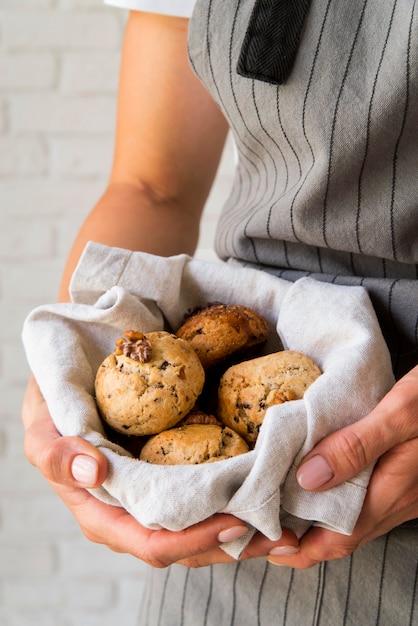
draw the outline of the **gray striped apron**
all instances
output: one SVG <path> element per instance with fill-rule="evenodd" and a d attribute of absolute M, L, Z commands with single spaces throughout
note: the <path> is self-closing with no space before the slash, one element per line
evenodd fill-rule
<path fill-rule="evenodd" d="M 398 378 L 418 362 L 417 341 L 418 319 L 418 210 L 417 206 L 418 138 L 417 8 L 414 0 L 292 0 L 198 0 L 190 25 L 189 45 L 192 66 L 228 118 L 239 156 L 234 185 L 220 217 L 215 246 L 221 259 L 233 259 L 293 281 L 304 275 L 344 285 L 362 285 L 368 290 L 392 356 L 393 366 Z M 190 570 L 177 565 L 163 571 L 152 571 L 139 622 L 143 626 L 211 625 L 324 625 L 389 626 L 418 625 L 418 522 L 414 520 L 397 528 L 344 559 L 323 563 L 306 571 L 271 566 L 262 559 Z"/>

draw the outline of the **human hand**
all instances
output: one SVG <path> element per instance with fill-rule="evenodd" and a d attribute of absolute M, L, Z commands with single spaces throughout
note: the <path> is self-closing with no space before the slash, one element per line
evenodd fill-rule
<path fill-rule="evenodd" d="M 242 521 L 230 515 L 220 514 L 179 532 L 164 530 L 153 531 L 141 526 L 125 509 L 104 504 L 86 490 L 100 486 L 107 476 L 107 460 L 97 449 L 84 439 L 76 437 L 61 437 L 54 425 L 45 402 L 35 381 L 31 377 L 23 405 L 22 414 L 25 430 L 25 452 L 29 461 L 39 469 L 54 490 L 70 510 L 79 524 L 84 535 L 93 542 L 104 544 L 113 551 L 128 553 L 155 567 L 164 567 L 177 561 L 192 568 L 235 560 L 219 547 L 223 543 L 231 541 L 246 533 L 248 528 Z M 255 535 L 242 556 L 243 559 L 267 555 L 273 546 L 283 546 L 286 552 L 297 547 L 297 538 L 289 531 L 285 531 L 280 541 L 272 542 L 259 534 Z"/>
<path fill-rule="evenodd" d="M 285 558 L 272 555 L 268 557 L 270 563 L 300 568 L 307 568 L 320 562 L 348 556 L 356 549 L 395 527 L 418 516 L 418 366 L 401 378 L 370 414 L 358 422 L 332 434 L 321 441 L 305 458 L 297 471 L 298 484 L 311 491 L 323 491 L 353 477 L 361 470 L 377 461 L 373 471 L 362 510 L 352 536 L 347 536 L 317 527 L 311 529 L 301 538 L 299 552 Z"/>

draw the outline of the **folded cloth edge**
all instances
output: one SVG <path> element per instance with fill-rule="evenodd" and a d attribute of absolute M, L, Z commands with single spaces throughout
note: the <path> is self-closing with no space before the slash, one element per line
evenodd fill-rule
<path fill-rule="evenodd" d="M 225 270 L 225 264 L 214 264 L 208 265 L 204 262 L 196 261 L 185 255 L 181 255 L 175 259 L 163 259 L 119 249 L 111 249 L 93 243 L 84 253 L 72 281 L 72 288 L 75 295 L 75 301 L 79 303 L 87 299 L 92 307 L 103 292 L 92 279 L 91 263 L 93 258 L 99 266 L 109 272 L 109 261 L 111 277 L 107 273 L 107 278 L 112 284 L 121 282 L 127 287 L 132 283 L 129 273 L 138 264 L 144 263 L 147 268 L 156 263 L 162 268 L 167 263 L 173 262 L 180 269 L 178 282 L 176 284 L 180 285 L 182 280 L 186 281 L 188 287 L 193 286 L 198 282 L 202 269 L 207 269 L 211 282 L 211 286 L 215 285 L 215 278 L 223 266 Z M 238 270 L 241 276 L 247 275 L 252 276 L 251 280 L 255 281 L 254 274 L 258 282 L 262 282 L 266 275 L 258 270 L 234 267 L 234 271 Z M 290 290 L 291 285 L 284 286 L 277 300 L 270 298 L 269 302 L 282 303 L 284 298 L 290 297 Z M 281 285 L 287 282 L 270 276 L 268 284 L 273 280 L 275 285 Z M 82 289 L 82 274 L 88 279 L 89 284 Z M 206 295 L 207 291 L 203 284 L 201 293 Z M 229 281 L 224 290 L 225 293 L 230 287 Z M 312 279 L 301 279 L 301 281 L 308 281 Z M 128 286 L 123 282 L 128 279 Z M 360 289 L 343 287 L 343 289 Z M 228 277 L 231 276 L 228 269 Z M 169 306 L 174 306 L 171 302 Z M 228 548 L 233 549 L 233 545 Z"/>

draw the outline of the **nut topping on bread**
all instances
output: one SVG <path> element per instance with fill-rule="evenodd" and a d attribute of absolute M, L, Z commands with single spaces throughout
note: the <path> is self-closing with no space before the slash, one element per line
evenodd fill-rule
<path fill-rule="evenodd" d="M 222 425 L 222 424 L 217 417 L 211 414 L 207 414 L 202 411 L 194 409 L 176 425 L 179 426 L 184 426 L 194 424 L 205 424 Z"/>
<path fill-rule="evenodd" d="M 127 330 L 124 337 L 119 338 L 116 342 L 115 354 L 119 356 L 122 354 L 140 362 L 145 363 L 151 360 L 152 356 L 152 347 L 148 338 L 142 333 L 138 331 Z"/>
<path fill-rule="evenodd" d="M 96 400 L 101 417 L 113 430 L 130 435 L 149 435 L 157 433 L 178 423 L 194 406 L 202 390 L 205 377 L 204 371 L 199 359 L 189 343 L 167 332 L 155 331 L 141 337 L 141 333 L 126 333 L 128 341 L 117 347 L 121 354 L 114 353 L 105 358 L 97 372 L 95 382 Z M 131 356 L 136 350 L 140 358 L 135 359 Z M 123 353 L 125 347 L 128 354 Z M 152 344 L 152 351 L 148 350 Z"/>

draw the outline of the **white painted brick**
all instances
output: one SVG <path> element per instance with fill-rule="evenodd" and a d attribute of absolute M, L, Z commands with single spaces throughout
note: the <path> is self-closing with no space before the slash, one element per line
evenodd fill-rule
<path fill-rule="evenodd" d="M 80 93 L 115 92 L 117 88 L 119 71 L 120 57 L 119 51 L 113 52 L 93 52 L 89 54 L 81 52 L 68 53 L 63 56 L 61 87 L 65 93 Z"/>
<path fill-rule="evenodd" d="M 57 579 L 47 580 L 43 583 L 35 579 L 26 578 L 19 581 L 7 580 L 4 584 L 4 596 L 8 605 L 17 608 L 23 605 L 35 611 L 48 607 L 65 612 L 69 609 L 74 608 L 94 609 L 104 613 L 111 605 L 113 597 L 112 584 L 102 581 L 64 581 Z"/>
<path fill-rule="evenodd" d="M 33 542 L 22 541 L 18 543 L 3 543 L 0 537 L 0 552 L 1 556 L 0 563 L 0 576 L 6 576 L 11 579 L 17 576 L 29 577 L 32 576 L 49 576 L 56 571 L 56 559 L 53 548 L 49 543 Z"/>
<path fill-rule="evenodd" d="M 114 553 L 102 545 L 91 543 L 86 540 L 82 542 L 67 542 L 59 544 L 60 556 L 61 562 L 66 564 L 66 570 L 68 575 L 75 576 L 82 576 L 98 578 L 106 576 L 110 570 L 115 577 L 125 576 L 137 576 L 140 578 L 143 573 L 145 565 L 142 562 L 127 554 Z"/>
<path fill-rule="evenodd" d="M 196 251 L 195 255 L 194 255 L 197 259 L 210 262 L 219 262 L 219 259 L 216 254 L 213 248 L 207 248 L 199 247 Z"/>
<path fill-rule="evenodd" d="M 33 137 L 20 137 L 0 136 L 0 176 L 5 177 L 14 178 L 20 176 L 38 176 L 47 173 L 48 161 L 45 145 L 41 139 Z"/>
<path fill-rule="evenodd" d="M 7 497 L 9 501 L 7 506 L 0 503 L 0 512 L 3 518 L 3 524 L 8 535 L 17 537 L 21 534 L 25 536 L 33 534 L 36 529 L 30 528 L 24 520 L 18 521 L 12 516 L 30 511 L 31 516 L 33 516 L 33 510 L 38 508 L 38 498 L 43 497 L 44 506 L 50 508 L 51 520 L 50 527 L 55 528 L 54 516 L 55 512 L 54 504 L 56 497 L 49 488 L 48 484 L 37 469 L 32 466 L 23 456 L 23 434 L 19 454 L 11 458 L 6 447 L 4 458 L 0 456 L 0 466 L 2 471 L 1 484 L 2 499 Z M 63 529 L 77 531 L 77 527 L 71 518 L 69 512 L 65 511 L 66 519 L 68 523 Z M 37 531 L 38 536 L 44 534 L 44 526 Z M 16 406 L 13 419 L 16 419 L 18 411 Z M 47 535 L 50 530 L 47 528 Z M 57 535 L 54 530 L 54 537 Z"/>
<path fill-rule="evenodd" d="M 232 185 L 231 180 L 220 171 L 216 181 L 216 185 L 213 187 L 206 204 L 205 208 L 204 219 L 207 217 L 218 219 L 219 215 L 224 204 L 230 193 Z"/>
<path fill-rule="evenodd" d="M 111 610 L 103 614 L 98 612 L 94 613 L 88 613 L 78 614 L 74 611 L 69 615 L 67 614 L 69 622 L 68 621 L 68 626 L 96 626 L 113 626 L 121 624 L 124 626 L 138 626 L 137 615 L 138 617 L 138 609 L 134 611 L 131 610 L 122 605 L 117 605 Z"/>
<path fill-rule="evenodd" d="M 103 0 L 58 0 L 58 5 L 64 9 L 90 8 L 103 9 Z M 106 5 L 106 8 L 111 11 L 114 11 L 116 14 L 124 12 L 120 9 L 114 8 Z"/>
<path fill-rule="evenodd" d="M 24 431 L 20 416 L 20 410 L 24 395 L 15 406 L 14 414 L 1 411 L 0 416 L 0 424 L 2 428 L 3 452 L 0 458 L 0 479 L 2 497 L 15 501 L 21 499 L 22 503 L 17 512 L 21 513 L 26 497 L 30 497 L 31 504 L 33 496 L 53 499 L 54 496 L 47 483 L 38 470 L 31 465 L 24 455 L 23 445 L 24 437 Z M 1 518 L 5 518 L 2 524 L 8 526 L 6 518 L 15 525 L 13 505 L 0 502 Z M 0 542 L 2 537 L 0 532 Z M 10 528 L 14 528 L 13 524 Z"/>
<path fill-rule="evenodd" d="M 57 60 L 52 53 L 32 52 L 3 53 L 0 57 L 0 88 L 13 90 L 26 89 L 44 89 L 53 87 L 56 80 L 57 72 Z"/>
<path fill-rule="evenodd" d="M 91 610 L 94 609 L 100 613 L 104 613 L 111 607 L 115 600 L 115 585 L 108 580 L 113 577 L 113 572 L 108 572 L 106 581 L 100 578 L 91 579 L 85 578 L 73 581 L 66 593 L 68 600 L 67 605 L 75 608 L 80 607 Z"/>
<path fill-rule="evenodd" d="M 0 605 L 0 623 L 3 626 L 71 626 L 66 616 L 59 615 L 59 612 L 52 614 L 49 612 L 37 612 L 35 616 L 31 610 L 18 610 Z M 81 622 L 76 625 L 80 626 Z"/>
<path fill-rule="evenodd" d="M 2 0 L 0 5 L 2 10 L 9 9 L 19 10 L 20 9 L 45 9 L 51 7 L 55 4 L 56 0 Z"/>
<path fill-rule="evenodd" d="M 102 12 L 77 12 L 57 11 L 41 12 L 37 11 L 11 12 L 4 12 L 1 20 L 4 44 L 5 50 L 21 50 L 27 48 L 42 50 L 50 48 L 72 49 L 76 50 L 85 49 L 113 49 L 119 47 L 121 38 L 121 30 L 119 21 L 112 12 L 104 9 Z"/>
<path fill-rule="evenodd" d="M 23 322 L 29 311 L 28 305 L 17 304 L 9 300 L 5 302 L 0 301 L 0 341 L 3 343 L 6 339 L 13 342 L 13 345 L 19 346 Z"/>
<path fill-rule="evenodd" d="M 234 150 L 235 150 L 232 135 L 228 135 L 221 160 L 216 177 L 204 210 L 202 225 L 204 226 L 207 218 L 213 219 L 217 220 L 223 205 L 231 190 L 236 166 Z"/>
<path fill-rule="evenodd" d="M 0 132 L 4 132 L 6 129 L 7 124 L 6 119 L 6 105 L 5 101 L 0 98 Z"/>
<path fill-rule="evenodd" d="M 10 341 L 1 347 L 0 369 L 0 374 L 3 378 L 6 384 L 17 385 L 24 385 L 28 379 L 30 372 L 25 357 L 23 347 L 18 347 L 14 342 Z"/>
<path fill-rule="evenodd" d="M 204 260 L 215 260 L 217 257 L 213 251 L 215 238 L 215 234 L 220 214 L 223 206 L 231 190 L 231 179 L 220 170 L 218 174 L 216 182 L 207 201 L 204 211 L 199 235 L 198 248 L 196 256 Z"/>
<path fill-rule="evenodd" d="M 74 610 L 69 616 L 71 626 L 98 626 L 115 626 L 115 624 L 124 624 L 124 626 L 138 626 L 137 618 L 146 582 L 146 577 L 149 570 L 145 570 L 144 576 L 138 577 L 134 576 L 124 577 L 117 576 L 117 595 L 113 606 L 111 610 L 107 610 L 104 614 L 98 612 L 78 614 Z"/>
<path fill-rule="evenodd" d="M 4 219 L 7 215 L 11 215 L 15 218 L 20 217 L 27 217 L 32 218 L 36 215 L 40 219 L 53 219 L 55 223 L 59 217 L 81 220 L 92 207 L 104 189 L 104 183 L 100 181 L 93 182 L 83 181 L 50 181 L 24 180 L 14 181 L 10 179 L 0 183 L 0 214 Z"/>
<path fill-rule="evenodd" d="M 38 541 L 42 538 L 54 542 L 61 538 L 73 535 L 78 536 L 82 533 L 72 515 L 56 495 L 50 492 L 33 493 L 32 498 L 27 494 L 18 498 L 9 498 L 9 502 L 0 501 L 0 512 L 2 521 L 2 532 L 7 533 L 14 541 L 19 535 L 23 538 L 29 534 Z M 67 558 L 72 559 L 70 552 Z M 36 468 L 31 470 L 37 472 Z M 10 496 L 10 492 L 5 494 Z"/>
<path fill-rule="evenodd" d="M 109 138 L 79 139 L 51 139 L 50 144 L 51 174 L 68 177 L 103 177 L 108 176 L 111 167 L 113 152 L 113 140 L 110 136 Z"/>
<path fill-rule="evenodd" d="M 227 137 L 225 144 L 223 153 L 219 167 L 219 171 L 222 175 L 228 177 L 231 183 L 235 172 L 237 160 L 237 153 L 236 148 L 233 137 L 231 131 Z"/>
<path fill-rule="evenodd" d="M 140 578 L 136 577 L 124 577 L 120 579 L 118 587 L 119 595 L 118 600 L 119 604 L 127 609 L 132 615 L 136 615 L 142 599 L 150 572 L 150 568 L 143 563 L 141 565 L 142 574 Z"/>
<path fill-rule="evenodd" d="M 0 422 L 12 419 L 19 419 L 21 406 L 26 385 L 9 385 L 5 383 L 5 381 L 0 378 L 0 396 L 2 399 L 0 411 Z"/>
<path fill-rule="evenodd" d="M 9 220 L 5 223 L 1 219 L 0 236 L 0 261 L 7 262 L 30 260 L 44 259 L 52 256 L 54 251 L 53 238 L 53 232 L 50 225 L 38 220 L 14 221 Z"/>
<path fill-rule="evenodd" d="M 9 100 L 11 132 L 16 133 L 58 133 L 69 134 L 78 133 L 83 136 L 90 133 L 112 133 L 115 125 L 116 101 L 114 97 L 94 96 L 87 98 L 56 94 L 12 95 Z"/>
<path fill-rule="evenodd" d="M 26 461 L 23 455 L 23 446 L 24 428 L 19 415 L 15 415 L 13 416 L 9 416 L 9 419 L 3 424 L 0 417 L 0 424 L 2 427 L 0 438 L 0 452 L 5 458 L 5 464 L 15 461 L 15 466 L 20 465 L 26 465 Z M 29 463 L 27 463 L 27 467 L 31 467 Z M 5 484 L 2 477 L 2 484 Z"/>
<path fill-rule="evenodd" d="M 23 347 L 17 347 L 15 343 L 10 341 L 9 343 L 2 348 L 0 355 L 0 374 L 6 384 L 22 387 L 25 385 L 28 379 L 30 372 L 23 350 Z"/>
<path fill-rule="evenodd" d="M 5 456 L 6 444 L 6 437 L 7 437 L 5 427 L 4 429 L 0 428 L 0 458 L 3 456 Z"/>
<path fill-rule="evenodd" d="M 62 264 L 58 263 L 56 259 L 52 259 L 48 261 L 33 261 L 29 263 L 15 264 L 9 265 L 6 270 L 3 265 L 0 269 L 1 289 L 5 301 L 11 300 L 21 305 L 25 304 L 29 307 L 48 302 L 55 301 L 59 285 L 62 272 Z"/>

